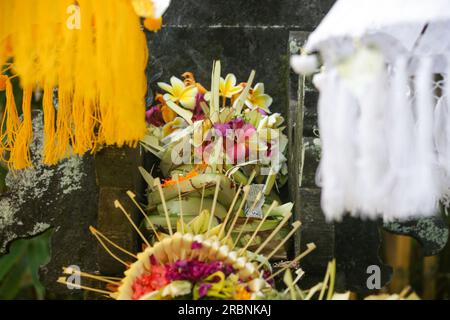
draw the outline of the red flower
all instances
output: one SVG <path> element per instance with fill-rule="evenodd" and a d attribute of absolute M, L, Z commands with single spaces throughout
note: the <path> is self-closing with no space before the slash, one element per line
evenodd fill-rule
<path fill-rule="evenodd" d="M 150 272 L 145 273 L 139 277 L 135 279 L 135 280 L 132 286 L 133 294 L 132 299 L 136 300 L 140 298 L 144 295 L 151 292 L 158 290 L 167 285 L 169 281 L 166 277 L 166 270 L 165 266 L 153 265 Z"/>

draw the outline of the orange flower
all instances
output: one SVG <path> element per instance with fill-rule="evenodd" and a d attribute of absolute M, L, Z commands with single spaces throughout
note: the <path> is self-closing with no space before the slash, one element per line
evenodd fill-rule
<path fill-rule="evenodd" d="M 198 176 L 198 172 L 194 169 L 186 174 L 185 176 L 178 176 L 178 179 L 165 179 L 162 185 L 164 187 L 165 187 L 177 184 L 177 182 L 187 181 L 188 180 L 196 176 Z"/>
<path fill-rule="evenodd" d="M 157 94 L 155 98 L 155 100 L 156 100 L 161 103 L 162 107 L 161 106 L 162 117 L 165 123 L 169 123 L 175 119 L 177 115 L 171 108 L 167 106 L 166 102 L 161 94 Z"/>
<path fill-rule="evenodd" d="M 235 296 L 237 300 L 249 300 L 251 299 L 251 295 L 250 292 L 248 292 L 246 288 L 242 286 L 238 286 L 236 290 L 236 294 Z"/>

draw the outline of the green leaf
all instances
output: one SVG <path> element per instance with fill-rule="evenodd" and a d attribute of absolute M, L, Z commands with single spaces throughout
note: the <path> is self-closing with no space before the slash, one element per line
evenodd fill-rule
<path fill-rule="evenodd" d="M 39 269 L 50 261 L 51 256 L 50 241 L 53 231 L 50 229 L 35 237 L 27 239 L 21 239 L 14 241 L 10 247 L 9 253 L 0 258 L 0 299 L 14 299 L 22 290 L 30 288 L 34 290 L 37 299 L 43 299 L 45 295 L 45 289 L 39 279 Z"/>

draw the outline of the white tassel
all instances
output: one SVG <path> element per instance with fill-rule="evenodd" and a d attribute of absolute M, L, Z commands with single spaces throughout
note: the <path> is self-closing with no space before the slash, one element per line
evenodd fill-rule
<path fill-rule="evenodd" d="M 416 190 L 420 191 L 415 200 L 416 208 L 416 212 L 411 212 L 411 217 L 416 216 L 430 216 L 435 213 L 440 195 L 437 167 L 437 161 L 433 137 L 433 122 L 434 104 L 432 62 L 431 58 L 424 58 L 420 63 L 418 71 L 415 79 L 417 123 L 417 150 L 418 164 L 415 185 L 421 187 Z"/>
<path fill-rule="evenodd" d="M 322 189 L 322 208 L 328 220 L 340 220 L 345 212 L 353 207 L 354 199 L 354 180 L 353 180 L 355 168 L 353 160 L 355 156 L 354 143 L 355 136 L 354 131 L 354 127 L 357 115 L 357 110 L 355 106 L 354 100 L 349 93 L 340 83 L 339 78 L 335 70 L 331 70 L 326 74 L 322 74 L 320 89 L 321 93 L 318 106 L 319 112 L 319 123 L 321 140 L 323 151 L 320 165 L 319 178 Z"/>
<path fill-rule="evenodd" d="M 359 99 L 360 113 L 360 117 L 359 122 L 354 124 L 358 126 L 359 140 L 358 148 L 359 154 L 356 160 L 357 169 L 356 174 L 358 181 L 357 187 L 354 192 L 359 195 L 357 209 L 359 214 L 373 219 L 382 213 L 382 204 L 385 198 L 385 186 L 386 174 L 388 167 L 386 129 L 386 120 L 388 111 L 386 106 L 387 77 L 383 68 L 366 84 L 366 94 Z"/>
<path fill-rule="evenodd" d="M 438 154 L 438 162 L 442 173 L 441 176 L 441 199 L 447 206 L 450 205 L 450 57 L 447 61 L 447 71 L 444 75 L 444 85 L 442 95 L 438 101 L 435 112 L 435 125 L 434 129 L 435 141 Z"/>
<path fill-rule="evenodd" d="M 385 221 L 389 221 L 399 217 L 407 216 L 412 210 L 411 206 L 417 193 L 414 189 L 416 163 L 418 160 L 416 142 L 416 130 L 410 92 L 409 78 L 407 70 L 407 61 L 406 57 L 400 57 L 395 63 L 393 68 L 394 74 L 392 82 L 389 100 L 392 101 L 391 109 L 389 113 L 390 119 L 387 124 L 390 129 L 390 134 L 387 141 L 389 148 L 389 165 L 385 205 L 383 209 Z"/>

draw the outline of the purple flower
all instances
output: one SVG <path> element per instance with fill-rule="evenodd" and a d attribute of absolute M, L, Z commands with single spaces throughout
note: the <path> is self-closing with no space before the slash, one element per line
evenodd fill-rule
<path fill-rule="evenodd" d="M 242 118 L 237 118 L 231 121 L 230 122 L 232 127 L 236 130 L 236 129 L 240 129 L 244 126 L 245 122 Z"/>
<path fill-rule="evenodd" d="M 200 298 L 202 298 L 206 296 L 208 292 L 208 291 L 212 286 L 212 285 L 207 283 L 204 283 L 200 284 L 200 285 L 198 290 Z"/>
<path fill-rule="evenodd" d="M 258 112 L 264 116 L 268 115 L 266 114 L 268 113 L 264 110 L 260 108 L 256 109 L 258 110 Z"/>
<path fill-rule="evenodd" d="M 200 93 L 197 93 L 196 98 L 196 103 L 195 107 L 193 111 L 192 121 L 197 121 L 201 120 L 205 118 L 204 112 L 201 106 L 201 102 L 205 102 L 204 97 L 204 95 Z"/>
<path fill-rule="evenodd" d="M 146 111 L 146 119 L 147 123 L 151 124 L 158 127 L 162 126 L 166 123 L 165 122 L 163 118 L 161 110 L 160 105 L 157 105 L 150 108 L 150 109 Z"/>
<path fill-rule="evenodd" d="M 227 135 L 227 131 L 232 129 L 230 122 L 226 123 L 218 123 L 214 124 L 214 129 L 215 129 L 217 134 L 223 137 L 224 137 Z"/>
<path fill-rule="evenodd" d="M 191 246 L 191 249 L 195 250 L 196 249 L 200 249 L 202 248 L 202 244 L 196 241 L 194 241 Z"/>
<path fill-rule="evenodd" d="M 196 282 L 201 280 L 218 271 L 222 271 L 226 275 L 230 274 L 233 270 L 233 268 L 219 261 L 205 262 L 194 259 L 195 260 L 179 260 L 174 263 L 167 265 L 167 278 L 172 281 L 177 280 L 187 280 L 192 282 Z"/>

